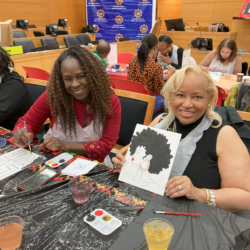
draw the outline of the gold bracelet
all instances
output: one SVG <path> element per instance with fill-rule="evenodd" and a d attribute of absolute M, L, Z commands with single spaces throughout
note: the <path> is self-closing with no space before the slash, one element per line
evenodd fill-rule
<path fill-rule="evenodd" d="M 207 197 L 205 204 L 209 204 L 210 198 L 208 189 L 202 188 L 205 190 Z"/>

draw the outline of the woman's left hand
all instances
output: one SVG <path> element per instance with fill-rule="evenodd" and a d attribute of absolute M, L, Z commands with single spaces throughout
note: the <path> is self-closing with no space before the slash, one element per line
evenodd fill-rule
<path fill-rule="evenodd" d="M 197 200 L 198 196 L 199 190 L 198 188 L 194 187 L 190 179 L 186 176 L 175 176 L 168 181 L 165 187 L 166 189 L 165 191 L 167 196 L 170 196 L 170 198 L 174 198 L 184 196 L 186 196 L 186 198 L 191 199 Z"/>
<path fill-rule="evenodd" d="M 171 64 L 171 61 L 169 55 L 168 54 L 165 56 L 161 55 L 157 55 L 159 56 L 157 57 L 160 62 L 163 62 L 167 64 Z"/>
<path fill-rule="evenodd" d="M 62 151 L 60 150 L 66 151 L 65 148 L 65 143 L 64 143 L 56 138 L 55 137 L 51 137 L 45 141 L 41 144 L 39 145 L 39 149 L 45 148 L 51 151 Z"/>

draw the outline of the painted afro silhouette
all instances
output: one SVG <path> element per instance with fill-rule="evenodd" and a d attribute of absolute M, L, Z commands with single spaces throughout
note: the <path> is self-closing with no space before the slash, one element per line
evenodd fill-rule
<path fill-rule="evenodd" d="M 131 156 L 135 153 L 137 147 L 140 146 L 144 146 L 146 149 L 146 155 L 151 154 L 153 157 L 150 162 L 150 166 L 148 170 L 150 174 L 159 174 L 163 169 L 167 169 L 169 167 L 170 161 L 173 156 L 171 154 L 170 146 L 166 137 L 149 128 L 147 128 L 140 132 L 136 132 L 131 141 L 130 148 Z"/>

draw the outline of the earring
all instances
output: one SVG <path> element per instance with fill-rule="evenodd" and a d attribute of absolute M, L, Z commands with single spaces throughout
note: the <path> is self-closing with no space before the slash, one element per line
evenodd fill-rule
<path fill-rule="evenodd" d="M 169 104 L 172 105 L 172 101 L 170 101 Z"/>
<path fill-rule="evenodd" d="M 143 172 L 147 171 L 149 169 L 150 165 L 150 161 L 146 159 L 145 160 L 148 164 L 149 165 L 145 168 L 142 168 L 140 164 L 139 166 L 140 170 Z"/>
<path fill-rule="evenodd" d="M 210 104 L 208 104 L 208 107 L 210 107 Z"/>

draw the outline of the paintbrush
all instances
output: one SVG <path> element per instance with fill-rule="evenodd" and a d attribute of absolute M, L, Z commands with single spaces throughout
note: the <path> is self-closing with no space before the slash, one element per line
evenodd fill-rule
<path fill-rule="evenodd" d="M 30 143 L 29 139 L 28 141 L 29 149 L 32 154 Z M 29 132 L 27 130 L 26 123 L 24 120 L 24 124 L 26 132 Z"/>
<path fill-rule="evenodd" d="M 159 214 L 175 215 L 180 215 L 195 216 L 201 216 L 201 214 L 186 213 L 171 212 L 158 211 L 154 211 L 154 213 Z"/>

